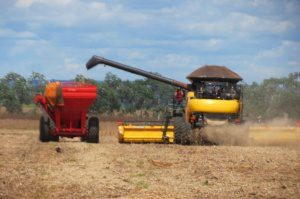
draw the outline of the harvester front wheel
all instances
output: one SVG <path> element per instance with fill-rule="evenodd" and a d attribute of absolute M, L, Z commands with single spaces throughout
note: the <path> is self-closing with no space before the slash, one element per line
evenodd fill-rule
<path fill-rule="evenodd" d="M 176 144 L 189 145 L 190 143 L 190 139 L 189 137 L 191 133 L 192 129 L 190 124 L 184 121 L 182 117 L 175 117 L 174 122 L 174 132 L 175 142 Z"/>
<path fill-rule="evenodd" d="M 45 119 L 43 115 L 40 119 L 39 134 L 39 140 L 42 142 L 49 142 L 51 140 L 51 136 L 49 126 L 49 120 L 45 121 Z"/>
<path fill-rule="evenodd" d="M 99 143 L 99 121 L 97 117 L 91 117 L 88 121 L 88 133 L 87 140 L 85 140 L 89 143 Z"/>

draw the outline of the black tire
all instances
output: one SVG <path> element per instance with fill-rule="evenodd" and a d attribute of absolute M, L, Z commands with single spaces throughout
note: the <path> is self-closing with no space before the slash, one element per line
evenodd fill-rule
<path fill-rule="evenodd" d="M 48 118 L 49 122 L 49 128 L 53 131 L 55 131 L 56 130 L 56 126 L 54 122 Z M 59 136 L 53 135 L 49 135 L 51 136 L 51 140 L 49 141 L 58 142 L 59 142 Z"/>
<path fill-rule="evenodd" d="M 49 142 L 51 140 L 51 136 L 49 128 L 49 119 L 45 121 L 45 119 L 43 115 L 40 119 L 39 134 L 39 140 L 42 142 Z"/>
<path fill-rule="evenodd" d="M 188 145 L 190 144 L 190 140 L 189 138 L 192 131 L 191 126 L 190 124 L 184 121 L 182 117 L 175 117 L 174 120 L 174 139 L 176 144 Z"/>
<path fill-rule="evenodd" d="M 90 143 L 99 143 L 99 121 L 97 117 L 91 117 L 88 121 L 88 135 L 86 139 L 87 142 Z"/>
<path fill-rule="evenodd" d="M 55 142 L 59 142 L 59 136 L 57 136 L 51 135 L 51 141 Z"/>
<path fill-rule="evenodd" d="M 80 137 L 81 142 L 86 142 L 87 141 L 87 137 Z"/>

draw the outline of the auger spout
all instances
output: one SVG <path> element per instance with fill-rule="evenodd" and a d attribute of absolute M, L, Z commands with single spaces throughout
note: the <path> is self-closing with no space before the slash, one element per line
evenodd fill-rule
<path fill-rule="evenodd" d="M 86 64 L 86 68 L 89 69 L 93 68 L 94 67 L 99 64 L 103 64 L 106 65 L 135 74 L 155 80 L 168 84 L 179 87 L 186 90 L 191 90 L 191 85 L 189 84 L 168 78 L 149 72 L 130 66 L 120 63 L 114 61 L 98 56 L 94 55 L 94 56 L 90 58 L 90 59 Z"/>

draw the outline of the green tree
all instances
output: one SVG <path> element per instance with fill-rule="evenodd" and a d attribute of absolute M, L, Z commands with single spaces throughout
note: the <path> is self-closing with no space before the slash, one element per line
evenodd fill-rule
<path fill-rule="evenodd" d="M 111 73 L 107 73 L 103 82 L 98 82 L 92 79 L 85 78 L 83 75 L 78 75 L 75 77 L 75 81 L 85 82 L 87 83 L 94 84 L 97 88 L 97 96 L 95 101 L 91 107 L 90 106 L 90 111 L 96 113 L 109 113 L 113 115 L 114 111 L 119 111 L 121 107 L 121 102 L 119 94 L 118 94 L 121 87 L 122 81 L 121 79 L 120 79 L 115 75 Z"/>
<path fill-rule="evenodd" d="M 29 91 L 29 95 L 30 101 L 32 104 L 34 101 L 34 97 L 36 94 L 40 94 L 44 93 L 46 85 L 47 85 L 48 81 L 46 79 L 45 81 L 45 76 L 37 72 L 32 72 L 31 76 L 27 79 L 27 83 Z"/>
<path fill-rule="evenodd" d="M 300 73 L 291 73 L 289 77 L 265 79 L 261 84 L 255 82 L 250 85 L 244 85 L 244 92 L 245 112 L 249 112 L 251 115 L 251 119 L 254 119 L 261 115 L 265 119 L 271 119 L 277 117 L 282 117 L 287 114 L 289 118 L 295 120 L 300 120 Z"/>
<path fill-rule="evenodd" d="M 121 99 L 119 93 L 121 88 L 122 80 L 115 75 L 111 73 L 107 73 L 105 77 L 105 78 L 104 82 L 101 83 L 100 88 L 100 93 L 99 93 L 102 98 L 102 105 L 108 113 L 112 114 L 115 111 L 119 111 L 121 107 Z"/>
<path fill-rule="evenodd" d="M 101 97 L 101 92 L 100 83 L 95 80 L 88 78 L 86 78 L 82 75 L 77 75 L 74 80 L 74 81 L 79 82 L 84 82 L 95 85 L 97 89 L 97 96 L 94 102 L 90 108 L 89 111 L 93 113 L 102 113 L 106 112 L 106 108 L 105 110 L 103 106 L 102 107 L 103 103 L 103 99 Z"/>
<path fill-rule="evenodd" d="M 37 94 L 44 93 L 45 88 L 48 82 L 49 81 L 45 80 L 45 76 L 37 72 L 35 72 L 33 71 L 31 75 L 27 80 L 27 81 L 29 88 L 33 94 L 33 95 Z"/>
<path fill-rule="evenodd" d="M 4 106 L 8 112 L 13 113 L 18 113 L 22 112 L 22 105 L 18 99 L 17 100 L 17 96 L 15 92 L 15 91 L 6 86 L 5 84 L 1 82 L 0 85 L 0 102 L 1 106 Z"/>
<path fill-rule="evenodd" d="M 133 84 L 135 83 L 128 80 L 122 82 L 121 87 L 119 91 L 119 95 L 121 100 L 122 106 L 121 108 L 122 112 L 127 114 L 128 113 L 132 114 L 136 112 L 137 109 L 135 103 L 135 95 L 136 91 L 134 91 L 134 87 Z"/>
<path fill-rule="evenodd" d="M 288 117 L 292 119 L 299 120 L 300 118 L 300 73 L 293 73 L 288 76 L 290 77 L 276 78 L 271 78 L 263 81 L 262 85 L 263 89 L 267 90 L 266 98 L 269 99 L 268 108 L 266 111 L 266 117 L 270 118 L 277 117 L 283 117 L 285 113 Z"/>
<path fill-rule="evenodd" d="M 29 91 L 29 87 L 25 78 L 16 73 L 10 72 L 1 80 L 1 97 L 2 105 L 10 112 L 22 112 L 22 104 L 26 104 L 30 103 Z"/>
<path fill-rule="evenodd" d="M 173 94 L 176 88 L 176 87 L 157 81 L 149 79 L 146 79 L 145 81 L 148 86 L 151 90 L 152 95 L 151 104 L 153 104 L 152 109 L 153 111 L 157 116 L 160 115 L 164 114 L 169 103 L 171 103 L 173 100 Z"/>

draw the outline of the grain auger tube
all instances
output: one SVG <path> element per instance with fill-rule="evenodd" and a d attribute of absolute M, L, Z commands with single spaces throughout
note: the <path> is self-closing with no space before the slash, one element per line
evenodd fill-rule
<path fill-rule="evenodd" d="M 101 57 L 95 55 L 87 62 L 86 67 L 88 69 L 90 69 L 99 64 L 103 64 L 106 65 L 126 71 L 132 73 L 149 78 L 155 80 L 168 84 L 179 87 L 186 90 L 191 90 L 191 85 L 175 80 L 161 76 L 154 74 L 150 72 L 145 71 L 134 67 L 123 64 Z"/>

